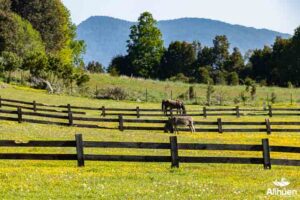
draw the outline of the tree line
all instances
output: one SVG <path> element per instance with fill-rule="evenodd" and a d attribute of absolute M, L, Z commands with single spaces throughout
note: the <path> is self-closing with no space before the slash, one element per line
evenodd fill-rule
<path fill-rule="evenodd" d="M 35 0 L 0 0 L 0 67 L 1 69 L 0 76 L 8 82 L 12 79 L 12 73 L 18 71 L 21 75 L 21 81 L 28 81 L 37 86 L 45 87 L 45 83 L 52 88 L 57 89 L 62 87 L 67 88 L 72 88 L 75 84 L 79 86 L 88 81 L 89 77 L 85 73 L 82 55 L 85 51 L 85 45 L 83 41 L 76 40 L 76 27 L 71 21 L 69 12 L 64 6 L 60 0 L 49 0 L 45 1 Z"/>
<path fill-rule="evenodd" d="M 299 78 L 300 74 L 300 27 L 295 30 L 295 34 L 290 39 L 285 39 L 278 37 L 272 46 L 266 46 L 262 49 L 249 50 L 244 56 L 236 46 L 230 51 L 230 43 L 228 39 L 225 35 L 218 35 L 213 39 L 211 47 L 203 46 L 197 41 L 190 43 L 183 41 L 174 41 L 165 49 L 161 32 L 157 27 L 157 23 L 150 12 L 145 12 L 138 18 L 138 23 L 132 26 L 127 44 L 127 55 L 119 55 L 113 58 L 108 68 L 108 72 L 113 75 L 122 75 L 155 79 L 180 81 L 194 83 L 226 84 L 233 85 L 243 84 L 252 80 L 263 85 L 276 85 L 283 86 L 292 85 L 299 86 L 300 82 Z"/>

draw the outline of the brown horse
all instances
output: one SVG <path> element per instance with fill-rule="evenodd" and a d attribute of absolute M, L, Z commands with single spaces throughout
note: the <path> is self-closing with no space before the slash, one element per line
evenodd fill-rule
<path fill-rule="evenodd" d="M 165 132 L 166 132 L 170 131 L 171 133 L 176 132 L 174 133 L 179 133 L 178 128 L 178 126 L 188 126 L 191 132 L 194 133 L 195 131 L 195 129 L 193 119 L 191 116 L 179 116 L 175 117 L 170 117 L 166 123 L 164 128 Z"/>
<path fill-rule="evenodd" d="M 177 114 L 186 114 L 186 110 L 183 102 L 178 100 L 163 100 L 161 106 L 162 104 L 162 110 L 166 116 L 167 114 L 168 108 L 171 113 L 172 108 L 173 109 L 177 109 Z"/>

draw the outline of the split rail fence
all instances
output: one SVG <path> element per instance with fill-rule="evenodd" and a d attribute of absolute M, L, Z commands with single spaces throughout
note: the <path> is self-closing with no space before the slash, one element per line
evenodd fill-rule
<path fill-rule="evenodd" d="M 170 162 L 172 167 L 179 167 L 179 163 L 220 163 L 243 164 L 260 164 L 264 166 L 264 169 L 271 169 L 272 165 L 300 166 L 300 160 L 284 159 L 272 159 L 269 152 L 296 153 L 300 153 L 300 147 L 280 146 L 269 146 L 269 139 L 263 139 L 261 144 L 250 145 L 232 144 L 209 144 L 187 143 L 177 143 L 177 136 L 172 136 L 169 143 L 157 143 L 135 142 L 110 142 L 88 141 L 83 141 L 82 134 L 75 134 L 75 141 L 30 141 L 26 143 L 17 143 L 12 140 L 0 140 L 0 147 L 48 147 L 76 147 L 76 154 L 48 154 L 26 153 L 0 153 L 0 159 L 9 160 L 76 160 L 79 167 L 85 166 L 85 161 L 113 161 L 136 162 Z M 83 150 L 87 148 L 108 148 L 143 149 L 161 149 L 170 150 L 170 155 L 168 156 L 146 155 L 109 155 L 89 154 L 85 154 Z M 213 157 L 179 156 L 179 150 L 198 150 L 221 151 L 239 151 L 262 152 L 262 157 Z"/>
<path fill-rule="evenodd" d="M 166 117 L 160 109 L 143 109 L 139 107 L 127 109 L 128 108 L 108 108 L 104 106 L 100 107 L 91 107 L 71 106 L 70 104 L 64 105 L 52 105 L 35 102 L 37 101 L 30 102 L 10 99 L 0 98 L 0 108 L 5 107 L 15 108 L 19 107 L 26 110 L 30 110 L 36 112 L 68 113 L 71 112 L 74 114 L 84 115 L 89 111 L 98 111 L 100 117 L 113 116 L 120 116 L 118 115 L 137 117 L 135 118 L 148 117 Z M 254 108 L 240 108 L 238 105 L 234 108 L 215 108 L 199 107 L 199 110 L 187 110 L 187 115 L 192 116 L 201 116 L 205 118 L 212 116 L 234 116 L 239 117 L 248 115 L 259 116 L 267 116 L 271 117 L 276 116 L 300 116 L 300 108 L 274 108 L 271 106 L 267 106 L 269 107 L 264 109 Z M 177 115 L 176 110 L 171 110 L 168 114 L 168 116 Z"/>
<path fill-rule="evenodd" d="M 118 119 L 114 118 L 112 119 L 97 117 L 90 117 L 74 116 L 72 111 L 64 115 L 52 114 L 24 111 L 19 107 L 15 110 L 8 110 L 0 109 L 0 120 L 13 121 L 20 123 L 26 122 L 28 123 L 47 124 L 51 124 L 65 126 L 72 126 L 86 128 L 113 129 L 119 129 L 120 131 L 129 130 L 167 131 L 164 127 L 167 121 L 168 120 L 140 119 L 126 119 L 121 115 L 119 115 Z M 241 122 L 223 121 L 220 117 L 215 121 L 194 121 L 194 125 L 196 126 L 196 132 L 214 132 L 218 133 L 233 132 L 263 132 L 270 134 L 273 132 L 293 132 L 300 133 L 300 122 L 272 122 L 268 119 L 260 122 Z M 190 131 L 186 128 L 179 128 L 179 131 Z M 106 125 L 109 123 L 115 123 L 114 127 Z M 297 128 L 286 128 L 286 126 L 291 126 Z M 102 126 L 99 125 L 100 122 Z M 144 126 L 148 124 L 151 125 Z"/>

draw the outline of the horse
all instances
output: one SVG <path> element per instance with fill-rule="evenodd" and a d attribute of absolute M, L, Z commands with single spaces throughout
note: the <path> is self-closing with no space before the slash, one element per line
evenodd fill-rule
<path fill-rule="evenodd" d="M 194 133 L 195 131 L 195 129 L 193 119 L 191 116 L 177 116 L 175 117 L 169 117 L 169 118 L 166 123 L 164 128 L 165 132 L 166 132 L 170 131 L 171 133 L 175 132 L 179 133 L 178 128 L 178 126 L 188 126 L 190 129 L 191 133 Z"/>
<path fill-rule="evenodd" d="M 169 109 L 170 111 L 175 108 L 176 110 L 177 108 L 177 114 L 186 114 L 186 111 L 185 106 L 183 102 L 178 100 L 162 100 L 162 110 L 166 116 L 167 114 L 167 110 Z"/>

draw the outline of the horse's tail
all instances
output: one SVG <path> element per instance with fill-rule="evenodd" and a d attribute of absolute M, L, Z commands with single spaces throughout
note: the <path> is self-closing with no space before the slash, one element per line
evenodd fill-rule
<path fill-rule="evenodd" d="M 186 114 L 186 109 L 184 104 L 182 102 L 181 108 L 182 106 L 183 114 Z"/>

